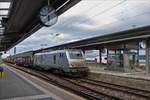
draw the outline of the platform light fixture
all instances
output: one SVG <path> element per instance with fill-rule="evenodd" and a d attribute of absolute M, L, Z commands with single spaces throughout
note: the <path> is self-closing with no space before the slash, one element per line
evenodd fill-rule
<path fill-rule="evenodd" d="M 4 25 L 3 22 L 4 24 L 3 18 L 8 18 L 9 9 L 11 4 L 11 1 L 0 1 L 0 34 L 3 34 L 5 29 L 4 26 Z"/>
<path fill-rule="evenodd" d="M 0 9 L 8 9 L 10 6 L 11 2 L 0 2 Z"/>
<path fill-rule="evenodd" d="M 4 27 L 0 28 L 0 33 L 3 33 L 4 32 L 4 28 L 2 28 Z"/>
<path fill-rule="evenodd" d="M 8 15 L 8 10 L 0 10 L 0 15 Z"/>

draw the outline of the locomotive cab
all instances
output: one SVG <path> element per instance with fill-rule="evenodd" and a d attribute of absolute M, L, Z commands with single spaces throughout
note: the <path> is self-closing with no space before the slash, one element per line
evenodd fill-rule
<path fill-rule="evenodd" d="M 34 55 L 34 60 L 33 64 L 35 68 L 36 67 L 46 70 L 49 70 L 53 72 L 58 72 L 63 73 L 67 75 L 74 76 L 82 76 L 87 75 L 89 71 L 88 67 L 86 67 L 85 62 L 84 56 L 82 51 L 80 50 L 70 49 L 68 50 L 58 50 L 50 52 L 38 53 Z"/>
<path fill-rule="evenodd" d="M 76 76 L 77 75 L 87 75 L 89 71 L 88 67 L 86 67 L 84 54 L 83 53 L 81 50 L 68 50 L 67 54 L 69 65 L 69 72 L 74 75 Z"/>
<path fill-rule="evenodd" d="M 85 61 L 83 53 L 81 50 L 69 50 L 68 53 L 68 58 L 70 67 L 85 67 Z"/>

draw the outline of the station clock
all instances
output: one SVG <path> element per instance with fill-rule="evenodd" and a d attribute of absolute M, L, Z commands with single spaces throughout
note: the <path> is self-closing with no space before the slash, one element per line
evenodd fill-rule
<path fill-rule="evenodd" d="M 48 6 L 43 6 L 45 7 L 41 8 L 39 15 L 39 18 L 42 25 L 48 27 L 52 26 L 53 25 L 57 22 L 58 18 L 57 13 L 56 15 L 56 10 L 52 7 L 50 5 L 46 5 Z"/>

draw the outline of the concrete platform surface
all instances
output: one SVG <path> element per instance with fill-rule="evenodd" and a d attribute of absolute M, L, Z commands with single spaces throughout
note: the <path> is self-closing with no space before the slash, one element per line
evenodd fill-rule
<path fill-rule="evenodd" d="M 144 80 L 149 80 L 150 82 L 150 74 L 147 74 L 146 71 L 136 72 L 127 72 L 129 73 L 125 72 L 113 71 L 108 70 L 104 70 L 105 67 L 98 67 L 92 66 L 94 67 L 89 67 L 91 73 L 100 74 L 98 73 L 102 74 L 100 73 L 111 75 L 123 77 L 132 78 Z"/>
<path fill-rule="evenodd" d="M 51 96 L 46 94 L 45 91 L 44 91 L 38 87 L 37 87 L 28 81 L 24 78 L 21 77 L 21 76 L 5 66 L 3 67 L 4 69 L 4 77 L 0 79 L 0 100 L 28 100 L 54 100 L 58 99 L 60 100 L 60 98 L 55 96 L 56 95 L 51 95 Z"/>
<path fill-rule="evenodd" d="M 5 73 L 4 77 L 0 79 L 0 100 L 83 100 L 85 99 L 81 97 L 59 88 L 44 81 L 38 78 L 21 71 L 3 64 L 4 72 Z"/>

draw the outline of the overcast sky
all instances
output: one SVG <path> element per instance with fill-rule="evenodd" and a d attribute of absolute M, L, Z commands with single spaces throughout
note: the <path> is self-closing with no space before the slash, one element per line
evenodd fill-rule
<path fill-rule="evenodd" d="M 115 32 L 134 28 L 143 26 L 150 25 L 150 0 L 83 0 L 70 9 L 60 16 L 59 15 L 58 21 L 56 24 L 51 27 L 44 27 L 39 30 L 29 37 L 22 42 L 17 45 L 17 53 L 31 50 L 35 50 L 41 48 L 49 47 L 69 42 L 83 39 L 91 37 L 103 35 Z M 13 51 L 13 49 L 11 49 L 11 54 Z"/>

